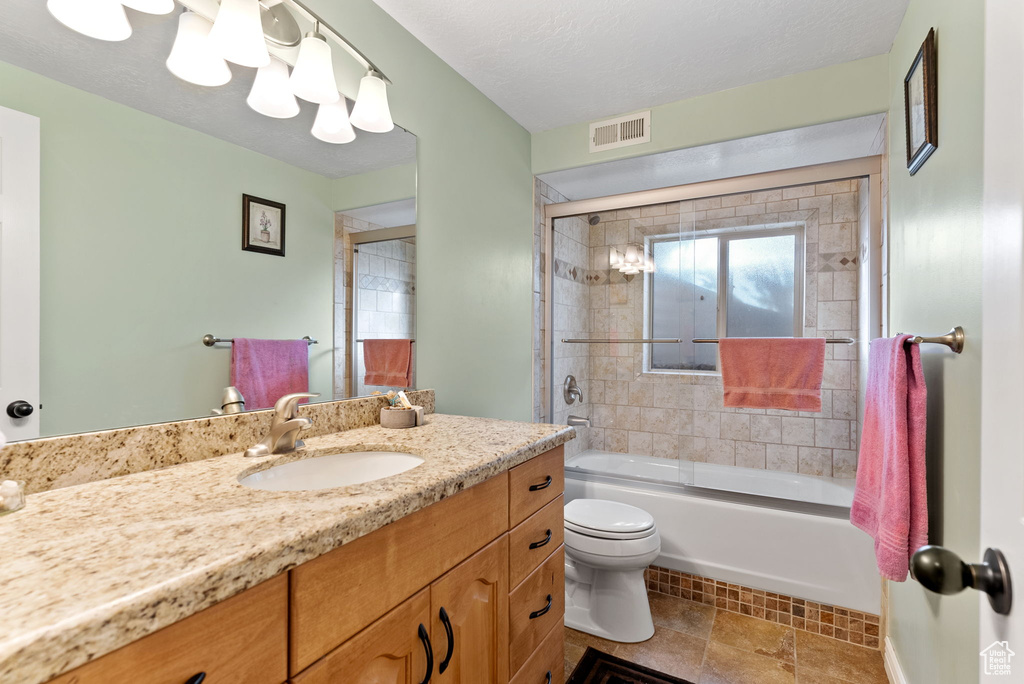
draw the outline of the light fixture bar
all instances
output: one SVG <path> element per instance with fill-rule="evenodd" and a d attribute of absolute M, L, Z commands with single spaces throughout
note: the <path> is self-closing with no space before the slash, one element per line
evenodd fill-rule
<path fill-rule="evenodd" d="M 295 8 L 309 20 L 320 25 L 320 33 L 329 35 L 348 53 L 368 70 L 373 72 L 388 84 L 393 82 L 364 54 L 329 24 L 299 0 L 282 0 L 282 4 Z"/>

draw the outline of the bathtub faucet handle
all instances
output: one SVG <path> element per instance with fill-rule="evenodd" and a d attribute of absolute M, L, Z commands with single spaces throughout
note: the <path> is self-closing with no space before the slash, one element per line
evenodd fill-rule
<path fill-rule="evenodd" d="M 563 397 L 567 405 L 571 405 L 577 400 L 582 404 L 584 400 L 582 391 L 578 385 L 574 376 L 569 374 L 564 381 L 563 390 Z"/>

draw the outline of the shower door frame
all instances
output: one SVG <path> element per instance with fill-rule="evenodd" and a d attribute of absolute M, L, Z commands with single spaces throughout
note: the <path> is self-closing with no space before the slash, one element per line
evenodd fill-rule
<path fill-rule="evenodd" d="M 546 362 L 542 377 L 548 377 L 547 422 L 554 421 L 555 383 L 553 374 L 554 344 L 553 312 L 554 308 L 554 219 L 712 197 L 853 179 L 867 178 L 869 186 L 869 210 L 873 241 L 877 238 L 879 245 L 871 244 L 881 249 L 882 199 L 881 195 L 883 162 L 882 154 L 848 160 L 674 186 L 587 199 L 548 204 L 543 206 L 545 251 L 544 260 L 544 346 Z M 889 310 L 884 301 L 888 291 L 884 286 L 877 288 L 875 305 L 870 307 L 871 317 L 868 323 L 873 335 L 883 336 L 887 327 L 882 312 Z M 884 253 L 871 262 L 870 282 L 882 283 L 881 258 L 888 258 Z M 860 362 L 867 358 L 867 338 L 859 341 Z"/>

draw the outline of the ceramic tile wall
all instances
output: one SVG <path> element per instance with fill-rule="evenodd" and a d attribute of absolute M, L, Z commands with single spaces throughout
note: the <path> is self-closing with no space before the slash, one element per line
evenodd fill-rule
<path fill-rule="evenodd" d="M 357 330 L 359 339 L 381 338 L 392 339 L 415 339 L 415 268 L 416 248 L 414 239 L 406 239 L 359 245 L 358 271 L 356 276 L 358 283 Z M 356 395 L 361 396 L 377 391 L 386 391 L 393 388 L 366 385 L 363 381 L 365 373 L 363 362 L 362 345 L 356 345 L 358 374 L 355 379 Z M 413 349 L 413 374 L 411 386 L 415 387 L 415 343 Z"/>
<path fill-rule="evenodd" d="M 415 268 L 416 252 L 414 239 L 365 244 L 360 247 L 359 274 L 354 278 L 351 233 L 383 228 L 378 225 L 337 213 L 335 223 L 335 338 L 336 342 L 334 391 L 336 399 L 365 395 L 377 390 L 384 391 L 391 388 L 365 386 L 363 382 L 361 348 L 357 350 L 358 377 L 352 378 L 352 348 L 350 332 L 353 322 L 354 282 L 359 289 L 359 338 L 415 338 Z M 415 386 L 415 344 L 413 350 L 413 386 Z"/>
<path fill-rule="evenodd" d="M 588 344 L 562 344 L 557 341 L 563 338 L 589 338 L 590 287 L 585 279 L 589 261 L 589 225 L 584 217 L 571 217 L 554 221 L 554 279 L 553 335 L 556 340 L 552 362 L 555 387 L 553 422 L 565 425 L 569 415 L 591 417 L 591 386 L 589 373 Z M 535 190 L 536 203 L 534 303 L 535 329 L 534 345 L 535 365 L 535 387 L 534 416 L 537 421 L 547 421 L 547 391 L 546 352 L 543 348 L 544 318 L 544 270 L 543 219 L 542 206 L 567 201 L 565 197 L 538 179 Z M 584 396 L 584 401 L 568 405 L 563 399 L 561 389 L 563 381 L 569 375 L 573 375 Z M 578 428 L 577 439 L 566 444 L 566 458 L 588 448 L 589 429 Z"/>
<path fill-rule="evenodd" d="M 577 223 L 559 221 L 556 227 L 555 292 L 556 329 L 555 378 L 560 381 L 567 366 L 578 369 L 580 358 L 588 358 L 587 397 L 594 426 L 577 447 L 846 478 L 856 475 L 858 388 L 857 347 L 828 345 L 821 413 L 723 408 L 721 378 L 716 375 L 644 373 L 642 345 L 561 345 L 557 342 L 570 327 L 597 337 L 644 337 L 644 282 L 640 276 L 629 282 L 608 266 L 608 247 L 642 242 L 645 236 L 697 231 L 799 224 L 805 227 L 806 254 L 804 335 L 858 338 L 859 201 L 857 181 L 842 181 L 623 210 L 599 215 L 595 226 L 579 217 Z M 538 184 L 540 201 L 556 201 L 557 192 Z M 582 246 L 589 245 L 588 267 L 582 273 L 578 263 Z M 589 318 L 580 321 L 578 307 L 589 297 Z"/>

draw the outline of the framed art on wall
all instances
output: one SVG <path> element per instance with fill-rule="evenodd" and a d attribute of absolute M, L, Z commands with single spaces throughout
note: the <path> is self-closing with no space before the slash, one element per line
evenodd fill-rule
<path fill-rule="evenodd" d="M 913 176 L 937 148 L 938 140 L 937 59 L 934 27 L 929 32 L 906 76 L 904 82 L 907 152 L 907 166 Z"/>
<path fill-rule="evenodd" d="M 285 257 L 285 218 L 286 206 L 282 203 L 243 194 L 243 209 L 242 246 L 243 250 Z"/>

